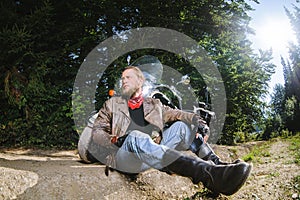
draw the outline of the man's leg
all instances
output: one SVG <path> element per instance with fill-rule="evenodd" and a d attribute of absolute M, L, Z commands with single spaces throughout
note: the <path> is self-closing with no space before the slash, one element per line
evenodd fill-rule
<path fill-rule="evenodd" d="M 221 193 L 227 195 L 231 195 L 238 191 L 243 185 L 247 179 L 251 171 L 252 166 L 247 163 L 243 162 L 232 165 L 218 165 L 212 164 L 197 157 L 182 154 L 178 151 L 171 149 L 166 151 L 163 161 L 167 161 L 167 162 L 177 156 L 177 160 L 174 161 L 166 166 L 165 170 L 172 173 L 191 178 L 194 184 L 202 182 L 205 187 L 209 189 L 213 192 L 217 194 Z"/>
<path fill-rule="evenodd" d="M 159 145 L 153 142 L 149 135 L 146 134 L 139 131 L 132 131 L 125 140 L 122 146 L 118 151 L 116 156 L 117 170 L 123 171 L 129 173 L 138 173 L 151 167 L 161 170 L 166 169 L 166 170 L 192 179 L 194 184 L 195 183 L 203 182 L 204 186 L 216 193 L 222 193 L 228 195 L 230 195 L 234 193 L 242 186 L 249 175 L 251 167 L 248 163 L 241 163 L 234 165 L 215 165 L 193 156 L 185 155 L 164 145 Z"/>
<path fill-rule="evenodd" d="M 204 160 L 209 160 L 214 162 L 215 164 L 220 165 L 236 164 L 240 162 L 242 161 L 238 159 L 231 163 L 228 163 L 221 160 L 219 156 L 217 156 L 215 152 L 213 150 L 208 143 L 204 143 L 203 138 L 200 134 L 199 137 L 194 139 L 194 140 L 190 146 L 189 149 L 199 157 Z"/>
<path fill-rule="evenodd" d="M 209 145 L 209 144 L 203 142 L 203 137 L 199 134 L 199 138 L 195 138 L 195 132 L 191 131 L 190 127 L 186 124 L 184 122 L 178 121 L 174 123 L 171 126 L 163 132 L 163 135 L 161 143 L 162 144 L 169 147 L 169 148 L 179 150 L 185 150 L 189 149 L 199 157 L 204 160 L 209 160 L 215 163 L 216 164 L 223 164 L 221 165 L 230 164 L 235 164 L 240 162 L 240 160 L 237 160 L 232 163 L 228 163 L 221 161 L 221 160 L 215 153 Z"/>
<path fill-rule="evenodd" d="M 122 171 L 130 173 L 138 173 L 146 170 L 150 168 L 150 166 L 157 169 L 161 169 L 165 166 L 161 166 L 160 162 L 167 148 L 175 149 L 180 150 L 187 150 L 189 146 L 192 141 L 193 136 L 188 125 L 183 122 L 179 121 L 174 123 L 167 129 L 163 132 L 163 136 L 160 145 L 155 144 L 148 134 L 143 133 L 139 131 L 132 131 L 127 137 L 120 149 L 118 150 L 116 159 L 117 163 L 117 168 Z M 140 160 L 147 160 L 146 164 Z"/>
<path fill-rule="evenodd" d="M 168 148 L 167 146 L 155 144 L 149 135 L 142 132 L 135 130 L 137 131 L 131 131 L 126 138 L 123 144 L 117 152 L 116 157 L 117 170 L 129 173 L 138 173 L 146 170 L 152 167 L 157 169 L 161 169 L 165 166 L 162 166 L 162 161 L 164 154 Z"/>
<path fill-rule="evenodd" d="M 195 133 L 193 133 L 188 125 L 181 121 L 178 121 L 174 123 L 162 133 L 162 140 L 160 144 L 164 145 L 172 149 L 181 150 L 187 150 L 195 137 Z"/>

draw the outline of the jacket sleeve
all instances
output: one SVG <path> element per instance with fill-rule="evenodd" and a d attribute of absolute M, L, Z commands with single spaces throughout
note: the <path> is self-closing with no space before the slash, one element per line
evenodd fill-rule
<path fill-rule="evenodd" d="M 197 116 L 197 115 L 193 113 L 187 112 L 177 109 L 173 109 L 167 106 L 163 106 L 163 115 L 164 123 L 166 123 L 176 121 L 182 121 L 189 124 L 193 124 L 194 117 Z"/>
<path fill-rule="evenodd" d="M 167 106 L 164 106 L 163 109 L 164 123 L 166 123 L 175 121 L 179 120 L 189 124 L 193 124 L 196 127 L 198 127 L 198 131 L 204 136 L 205 135 L 209 135 L 210 133 L 209 128 L 207 125 L 206 121 L 203 120 L 198 114 L 187 112 L 181 110 L 175 109 L 173 109 Z"/>
<path fill-rule="evenodd" d="M 98 144 L 102 146 L 109 146 L 111 145 L 112 129 L 111 123 L 112 119 L 112 107 L 113 103 L 111 98 L 104 103 L 102 108 L 100 109 L 98 113 L 98 117 L 95 120 L 93 127 L 92 133 L 93 141 Z"/>

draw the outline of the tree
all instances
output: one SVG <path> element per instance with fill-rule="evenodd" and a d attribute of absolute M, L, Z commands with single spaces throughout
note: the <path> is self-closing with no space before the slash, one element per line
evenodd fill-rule
<path fill-rule="evenodd" d="M 0 88 L 1 94 L 1 138 L 0 142 L 5 144 L 58 146 L 62 144 L 67 145 L 75 145 L 77 136 L 72 127 L 71 108 L 71 97 L 73 81 L 80 63 L 85 56 L 80 53 L 83 52 L 89 36 L 86 32 L 85 27 L 89 25 L 86 21 L 84 16 L 76 7 L 83 6 L 80 2 L 70 4 L 66 2 L 54 1 L 42 1 L 38 2 L 32 1 L 10 1 L 6 0 L 1 2 L 0 7 L 2 14 L 1 29 L 0 33 L 1 53 L 0 77 L 1 79 Z"/>
<path fill-rule="evenodd" d="M 295 31 L 297 38 L 297 44 L 289 44 L 289 59 L 290 60 L 286 61 L 282 58 L 282 63 L 284 71 L 285 87 L 285 97 L 282 102 L 284 105 L 285 116 L 283 119 L 285 127 L 288 128 L 289 131 L 296 132 L 300 130 L 299 119 L 300 121 L 300 62 L 300 51 L 299 47 L 300 35 L 300 26 L 299 22 L 300 18 L 300 9 L 294 5 L 294 12 L 292 13 L 286 9 L 286 12 L 289 18 L 294 31 Z"/>
<path fill-rule="evenodd" d="M 276 84 L 274 88 L 274 91 L 272 97 L 271 95 L 271 100 L 272 110 L 273 110 L 275 115 L 278 115 L 282 117 L 280 118 L 286 118 L 284 117 L 285 113 L 285 88 L 280 84 Z"/>
<path fill-rule="evenodd" d="M 271 97 L 270 108 L 266 114 L 266 122 L 264 130 L 261 139 L 266 140 L 270 139 L 273 137 L 280 136 L 284 127 L 285 127 L 284 122 L 287 116 L 286 114 L 285 99 L 285 87 L 280 84 L 276 84 L 272 95 Z"/>
<path fill-rule="evenodd" d="M 222 142 L 227 143 L 234 142 L 236 132 L 251 132 L 253 128 L 253 123 L 257 123 L 261 117 L 262 103 L 261 96 L 267 92 L 266 85 L 272 71 L 272 66 L 269 62 L 269 54 L 254 55 L 246 36 L 249 31 L 248 23 L 250 19 L 246 12 L 252 9 L 244 0 L 227 1 L 223 0 L 214 0 L 175 2 L 170 0 L 149 2 L 129 0 L 119 1 L 98 0 L 84 1 L 76 0 L 71 2 L 54 0 L 46 0 L 38 2 L 32 0 L 14 1 L 5 0 L 1 2 L 0 7 L 2 15 L 0 37 L 1 51 L 0 74 L 1 110 L 0 131 L 2 144 L 56 145 L 75 145 L 78 138 L 77 131 L 74 127 L 71 102 L 73 84 L 77 71 L 87 54 L 102 41 L 114 35 L 133 28 L 144 27 L 162 27 L 171 29 L 184 33 L 200 43 L 211 57 L 221 73 L 227 93 L 227 115 Z M 190 74 L 195 94 L 202 98 L 205 85 L 200 75 L 181 57 L 158 49 L 145 49 L 129 53 L 133 59 L 146 53 L 158 56 L 162 63 L 172 67 L 183 74 Z M 85 99 L 85 101 L 96 102 L 99 107 L 107 97 L 107 90 L 113 86 L 118 74 L 126 64 L 126 54 L 111 64 L 105 72 L 100 81 L 95 79 L 90 81 L 99 81 L 96 99 Z M 216 95 L 213 88 L 207 88 L 211 95 Z M 84 105 L 78 109 L 85 109 Z M 100 86 L 105 88 L 101 91 Z"/>

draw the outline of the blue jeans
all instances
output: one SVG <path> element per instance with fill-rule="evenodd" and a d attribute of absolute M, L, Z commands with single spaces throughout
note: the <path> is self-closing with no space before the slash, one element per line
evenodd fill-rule
<path fill-rule="evenodd" d="M 162 140 L 160 144 L 156 144 L 151 138 L 148 134 L 142 132 L 137 130 L 131 131 L 127 137 L 122 145 L 117 152 L 116 156 L 116 160 L 117 170 L 129 173 L 138 173 L 146 170 L 150 168 L 161 169 L 165 167 L 165 160 L 163 163 L 163 158 L 165 153 L 169 148 L 174 149 L 179 151 L 183 150 L 187 150 L 192 142 L 195 136 L 191 131 L 188 125 L 178 120 L 162 133 Z"/>

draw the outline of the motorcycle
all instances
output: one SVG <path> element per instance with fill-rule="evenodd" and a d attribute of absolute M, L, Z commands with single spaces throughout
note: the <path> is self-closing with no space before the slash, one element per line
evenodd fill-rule
<path fill-rule="evenodd" d="M 163 71 L 163 66 L 159 60 L 155 56 L 146 55 L 141 57 L 134 62 L 130 64 L 130 65 L 139 67 L 143 73 L 145 78 L 144 84 L 142 88 L 144 97 L 149 97 L 159 99 L 162 103 L 162 104 L 170 107 L 174 109 L 178 109 L 190 112 L 196 113 L 202 117 L 206 122 L 209 125 L 210 120 L 214 118 L 215 113 L 209 110 L 209 103 L 193 101 L 197 103 L 190 109 L 185 109 L 183 106 L 183 95 L 175 88 L 180 84 L 187 86 L 190 84 L 190 77 L 187 75 L 182 75 L 179 82 L 171 81 L 171 84 L 160 83 L 162 77 Z M 96 162 L 98 160 L 92 156 L 88 150 L 89 144 L 91 140 L 91 135 L 93 124 L 98 115 L 95 110 L 87 119 L 87 125 L 80 136 L 78 144 L 78 150 L 80 158 L 85 162 L 88 163 Z M 191 150 L 199 155 L 200 149 L 203 142 L 203 138 L 199 137 L 195 138 L 190 148 Z M 110 94 L 115 96 L 120 94 L 121 86 L 121 80 L 118 80 L 112 93 L 111 91 Z M 169 72 L 171 69 L 168 69 Z M 128 62 L 129 65 L 129 59 Z"/>

